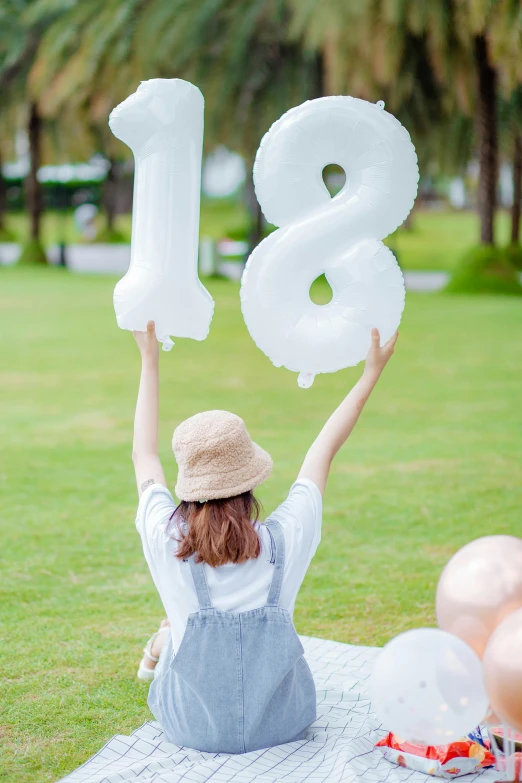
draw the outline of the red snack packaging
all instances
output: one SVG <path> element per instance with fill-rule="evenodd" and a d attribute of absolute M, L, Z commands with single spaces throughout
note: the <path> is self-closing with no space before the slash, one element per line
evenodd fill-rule
<path fill-rule="evenodd" d="M 495 758 L 488 748 L 468 738 L 463 739 L 446 745 L 434 746 L 420 746 L 405 741 L 389 732 L 388 734 L 375 745 L 383 754 L 386 759 L 401 766 L 435 776 L 449 779 L 476 772 L 485 767 L 495 765 Z"/>

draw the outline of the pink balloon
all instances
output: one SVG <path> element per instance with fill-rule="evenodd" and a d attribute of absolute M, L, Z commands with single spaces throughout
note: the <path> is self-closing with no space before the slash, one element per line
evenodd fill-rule
<path fill-rule="evenodd" d="M 500 624 L 492 635 L 486 647 L 483 658 L 484 681 L 491 705 L 504 723 L 519 731 L 522 731 L 522 608 L 508 617 Z"/>
<path fill-rule="evenodd" d="M 465 640 L 481 658 L 489 638 L 500 623 L 510 614 L 522 607 L 522 539 L 506 534 L 481 538 L 471 542 L 458 551 L 447 564 L 440 578 L 437 589 L 436 602 L 437 618 L 440 628 Z"/>

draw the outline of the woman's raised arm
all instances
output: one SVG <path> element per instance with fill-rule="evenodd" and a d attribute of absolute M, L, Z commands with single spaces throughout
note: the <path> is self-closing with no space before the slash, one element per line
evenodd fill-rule
<path fill-rule="evenodd" d="M 158 453 L 158 415 L 159 393 L 159 353 L 154 322 L 148 321 L 146 332 L 133 332 L 141 354 L 142 364 L 139 389 L 134 422 L 134 431 L 132 457 L 134 465 L 139 497 L 147 486 L 157 483 L 167 486 Z"/>
<path fill-rule="evenodd" d="M 393 352 L 398 333 L 396 332 L 384 346 L 380 348 L 380 336 L 377 329 L 372 329 L 371 338 L 371 346 L 367 356 L 363 375 L 339 406 L 330 417 L 308 451 L 299 474 L 299 478 L 309 478 L 316 484 L 322 493 L 324 492 L 332 460 L 351 433 L 359 417 L 366 402 L 378 380 L 382 371 Z"/>

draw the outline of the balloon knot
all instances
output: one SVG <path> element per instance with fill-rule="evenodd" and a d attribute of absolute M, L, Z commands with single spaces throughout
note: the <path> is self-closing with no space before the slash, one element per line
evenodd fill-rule
<path fill-rule="evenodd" d="M 315 375 L 312 373 L 307 373 L 301 372 L 298 377 L 297 381 L 299 386 L 302 388 L 310 388 L 314 381 Z"/>

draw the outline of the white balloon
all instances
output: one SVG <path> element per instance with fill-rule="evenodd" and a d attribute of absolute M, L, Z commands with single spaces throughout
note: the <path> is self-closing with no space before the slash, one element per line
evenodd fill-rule
<path fill-rule="evenodd" d="M 176 79 L 153 79 L 141 83 L 137 90 L 111 112 L 109 122 L 112 132 L 132 149 L 135 160 L 135 169 L 130 268 L 116 286 L 114 293 L 114 304 L 118 326 L 124 329 L 144 331 L 148 320 L 155 320 L 157 336 L 166 351 L 172 347 L 171 335 L 202 340 L 207 336 L 214 309 L 213 300 L 199 280 L 197 270 L 204 101 L 199 89 L 187 81 Z"/>
<path fill-rule="evenodd" d="M 417 192 L 418 172 L 416 152 L 406 129 L 392 115 L 383 110 L 383 102 L 374 104 L 345 95 L 308 101 L 284 114 L 261 140 L 254 168 L 255 193 L 267 220 L 280 228 L 264 240 L 251 254 L 242 279 L 241 298 L 243 314 L 252 338 L 274 364 L 299 373 L 299 386 L 310 386 L 315 375 L 358 364 L 368 352 L 371 327 L 380 329 L 382 343 L 392 337 L 400 322 L 405 296 L 403 276 L 392 252 L 381 241 L 398 227 L 410 212 Z M 321 177 L 325 165 L 336 163 L 347 173 L 343 189 L 332 199 Z M 309 295 L 310 286 L 323 272 L 333 291 L 333 299 L 326 305 L 313 304 Z"/>
<path fill-rule="evenodd" d="M 438 629 L 426 628 L 412 630 L 399 635 L 386 644 L 375 662 L 370 681 L 370 689 L 373 710 L 388 730 L 409 741 L 417 740 L 432 745 L 449 743 L 466 735 L 482 721 L 488 709 L 488 699 L 483 681 L 482 666 L 480 660 L 472 648 L 456 636 Z"/>

